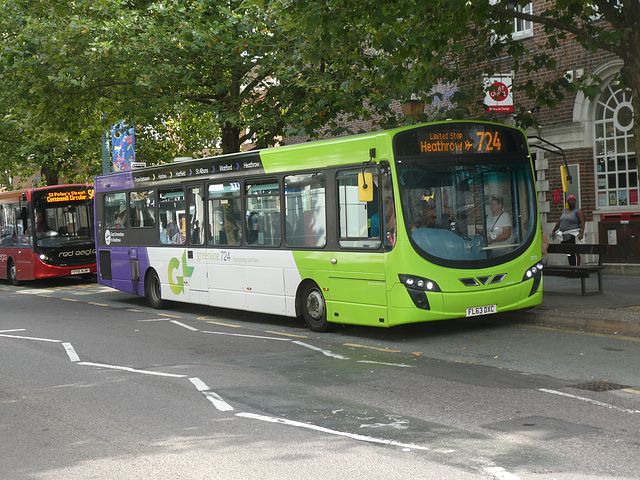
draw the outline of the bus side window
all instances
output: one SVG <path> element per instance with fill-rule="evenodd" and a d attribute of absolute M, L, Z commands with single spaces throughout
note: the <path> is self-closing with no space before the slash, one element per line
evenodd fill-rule
<path fill-rule="evenodd" d="M 126 195 L 123 191 L 118 193 L 109 193 L 104 195 L 104 216 L 105 226 L 108 228 L 124 228 L 126 225 L 127 207 L 126 200 Z"/>
<path fill-rule="evenodd" d="M 325 185 L 324 175 L 317 173 L 288 176 L 284 178 L 285 194 L 286 245 L 291 246 L 320 247 L 326 246 L 326 218 Z"/>
<path fill-rule="evenodd" d="M 186 236 L 187 222 L 185 206 L 185 194 L 183 188 L 174 188 L 158 192 L 159 222 L 160 242 L 164 244 L 171 244 L 184 245 L 186 241 Z"/>
<path fill-rule="evenodd" d="M 339 242 L 342 247 L 378 249 L 381 245 L 379 210 L 379 193 L 377 185 L 374 185 L 374 200 L 370 202 L 361 202 L 359 198 L 357 174 L 361 173 L 359 169 L 338 172 L 337 180 L 338 185 L 339 221 Z M 375 182 L 378 178 L 377 171 L 373 176 Z"/>
<path fill-rule="evenodd" d="M 155 197 L 153 189 L 146 191 L 134 191 L 130 193 L 129 212 L 130 227 L 151 227 L 155 226 Z"/>
<path fill-rule="evenodd" d="M 246 197 L 247 241 L 248 244 L 264 246 L 279 246 L 281 242 L 281 219 L 279 183 L 274 179 L 268 179 L 255 183 L 246 185 Z"/>

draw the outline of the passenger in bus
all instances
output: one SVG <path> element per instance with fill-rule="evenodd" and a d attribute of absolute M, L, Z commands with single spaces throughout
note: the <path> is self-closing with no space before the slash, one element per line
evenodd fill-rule
<path fill-rule="evenodd" d="M 194 244 L 200 244 L 200 232 L 199 221 L 195 219 L 191 233 L 191 243 Z"/>
<path fill-rule="evenodd" d="M 179 231 L 178 227 L 174 221 L 169 221 L 167 227 L 169 242 L 175 244 L 180 243 L 179 236 Z"/>
<path fill-rule="evenodd" d="M 385 200 L 385 214 L 384 218 L 385 226 L 385 234 L 390 233 L 394 238 L 396 234 L 396 223 L 395 210 L 393 198 L 387 197 Z M 379 222 L 379 218 L 378 211 L 371 216 L 370 225 L 370 237 L 378 237 L 380 233 Z"/>
<path fill-rule="evenodd" d="M 253 211 L 255 212 L 251 212 L 247 220 L 247 244 L 255 244 L 258 240 L 259 225 L 258 224 L 258 212 Z"/>

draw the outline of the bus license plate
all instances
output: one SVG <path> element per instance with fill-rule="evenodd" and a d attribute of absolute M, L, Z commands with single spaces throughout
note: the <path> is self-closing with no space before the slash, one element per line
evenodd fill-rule
<path fill-rule="evenodd" d="M 496 313 L 497 309 L 495 304 L 493 305 L 489 305 L 474 307 L 467 308 L 466 312 L 466 316 L 469 317 L 474 316 L 491 314 Z"/>
<path fill-rule="evenodd" d="M 76 275 L 90 273 L 90 268 L 84 268 L 82 269 L 77 269 L 71 270 L 71 275 Z"/>

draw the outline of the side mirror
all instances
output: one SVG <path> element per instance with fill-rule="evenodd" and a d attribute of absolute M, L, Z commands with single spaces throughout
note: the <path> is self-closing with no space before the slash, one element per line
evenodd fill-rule
<path fill-rule="evenodd" d="M 372 173 L 366 172 L 358 174 L 358 193 L 360 202 L 369 202 L 373 201 L 373 177 Z"/>

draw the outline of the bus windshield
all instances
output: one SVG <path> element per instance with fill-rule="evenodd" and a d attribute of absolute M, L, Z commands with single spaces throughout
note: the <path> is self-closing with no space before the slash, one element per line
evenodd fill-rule
<path fill-rule="evenodd" d="M 91 209 L 92 205 L 66 205 L 57 207 L 38 208 L 35 212 L 36 238 L 37 247 L 59 247 L 82 243 L 93 242 L 94 237 L 92 223 L 93 218 Z"/>
<path fill-rule="evenodd" d="M 511 151 L 505 146 L 504 150 L 495 153 L 474 151 L 455 155 L 450 152 L 425 155 L 408 155 L 397 162 L 398 181 L 405 225 L 411 242 L 419 254 L 436 264 L 466 268 L 472 268 L 503 261 L 513 257 L 533 240 L 536 224 L 534 182 L 528 155 L 521 151 Z"/>

